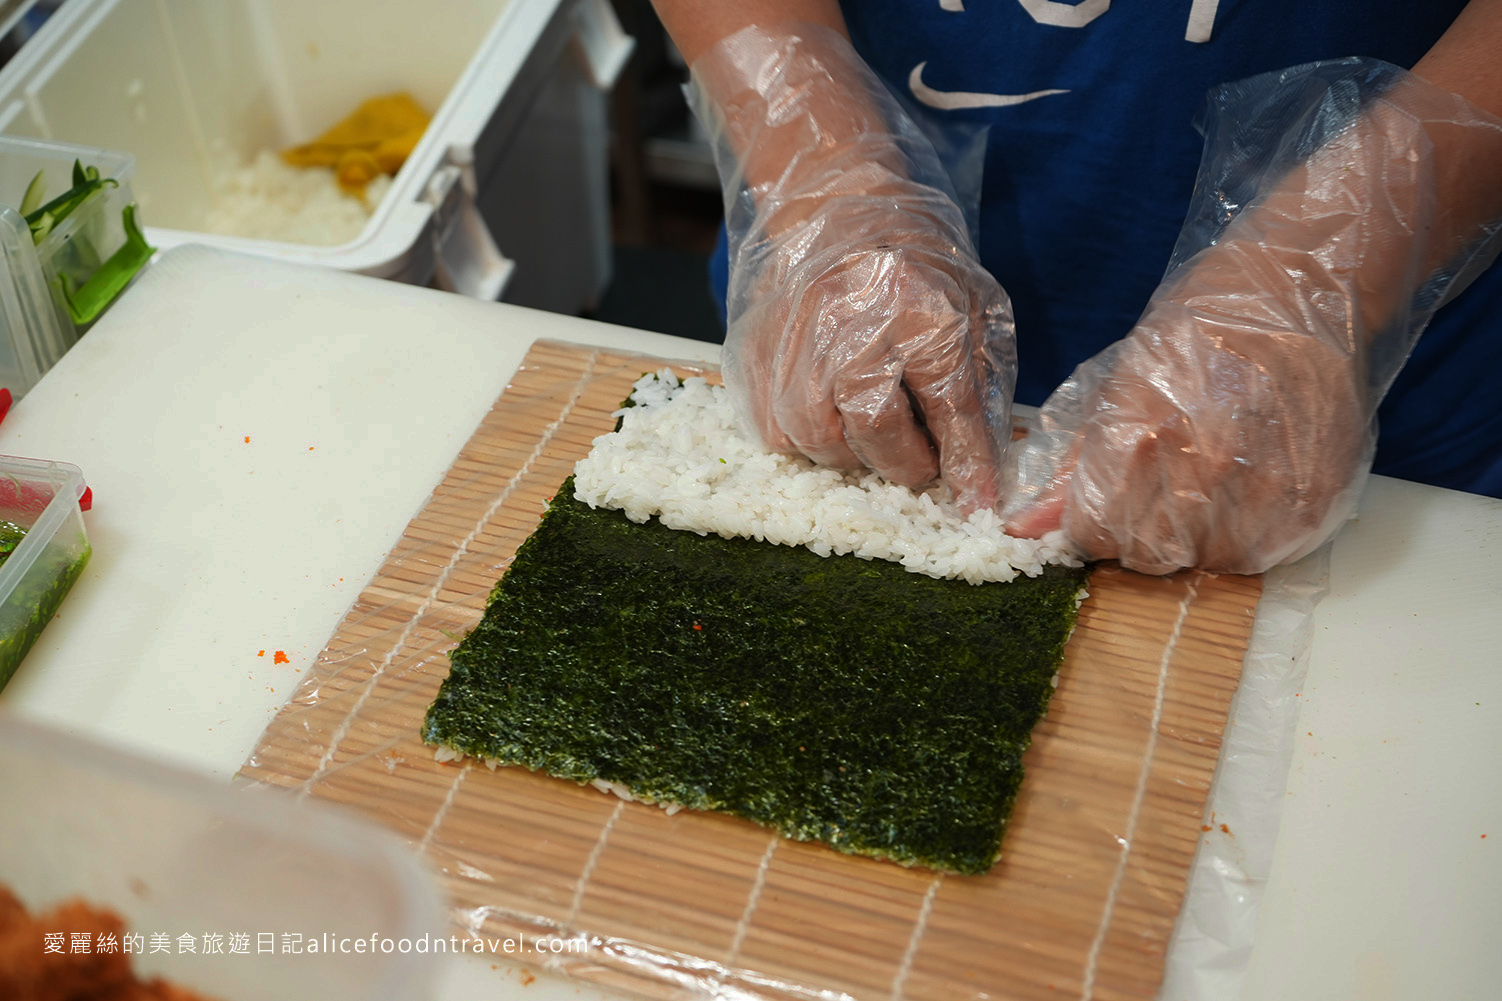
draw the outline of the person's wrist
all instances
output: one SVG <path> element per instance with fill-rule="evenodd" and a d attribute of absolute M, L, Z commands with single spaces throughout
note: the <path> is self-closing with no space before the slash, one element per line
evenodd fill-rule
<path fill-rule="evenodd" d="M 843 35 L 825 26 L 801 22 L 784 22 L 768 26 L 750 26 L 723 39 L 696 59 L 691 68 L 692 85 L 713 114 L 713 128 L 721 129 L 727 146 L 744 161 L 745 181 L 751 187 L 778 183 L 791 166 L 805 172 L 854 143 L 890 135 L 891 125 L 884 116 L 882 84 Z"/>

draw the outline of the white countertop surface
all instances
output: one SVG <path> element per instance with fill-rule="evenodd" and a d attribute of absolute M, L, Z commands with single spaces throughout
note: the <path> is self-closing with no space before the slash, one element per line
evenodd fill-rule
<path fill-rule="evenodd" d="M 531 342 L 541 336 L 693 360 L 713 360 L 719 347 L 361 277 L 183 247 L 164 255 L 0 425 L 0 452 L 76 463 L 95 493 L 86 521 L 95 555 L 67 601 L 0 698 L 0 708 L 228 781 L 516 368 Z M 1356 520 L 1335 541 L 1329 596 L 1321 603 L 1277 847 L 1248 969 L 1248 999 L 1472 999 L 1502 992 L 1502 952 L 1492 942 L 1502 923 L 1502 662 L 1494 641 L 1502 588 L 1502 502 L 1374 477 Z M 608 995 L 549 978 L 524 961 L 454 963 L 446 969 L 440 997 L 604 998 Z"/>

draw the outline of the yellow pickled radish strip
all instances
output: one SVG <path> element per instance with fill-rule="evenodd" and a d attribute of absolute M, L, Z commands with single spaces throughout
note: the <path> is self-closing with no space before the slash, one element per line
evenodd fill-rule
<path fill-rule="evenodd" d="M 341 189 L 353 194 L 361 194 L 370 181 L 382 173 L 382 169 L 369 151 L 357 148 L 345 150 L 340 156 L 336 168 L 336 178 Z"/>
<path fill-rule="evenodd" d="M 382 141 L 376 148 L 373 155 L 376 163 L 382 171 L 394 175 L 413 151 L 424 133 L 424 128 L 420 127 Z"/>
<path fill-rule="evenodd" d="M 380 173 L 395 174 L 419 141 L 430 120 L 425 110 L 407 93 L 400 92 L 367 99 L 352 113 L 311 142 L 286 149 L 281 154 L 284 161 L 293 166 L 335 168 L 341 187 L 353 193 L 362 193 L 366 184 Z"/>

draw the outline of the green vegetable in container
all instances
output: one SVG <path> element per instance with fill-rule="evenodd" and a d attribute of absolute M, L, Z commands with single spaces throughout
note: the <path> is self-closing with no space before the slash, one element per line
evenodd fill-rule
<path fill-rule="evenodd" d="M 46 626 L 56 614 L 64 599 L 88 562 L 92 550 L 86 542 L 72 547 L 54 541 L 42 553 L 13 591 L 0 604 L 0 689 L 7 684 Z"/>
<path fill-rule="evenodd" d="M 112 178 L 101 178 L 97 167 L 85 167 L 75 159 L 71 189 L 44 205 L 34 205 L 45 195 L 45 175 L 40 170 L 29 185 L 20 209 L 31 231 L 34 244 L 40 244 L 53 229 L 91 195 L 106 187 L 115 187 L 119 184 Z"/>
<path fill-rule="evenodd" d="M 59 272 L 54 285 L 75 324 L 86 324 L 96 319 L 154 253 L 154 248 L 147 243 L 136 219 L 136 206 L 130 203 L 121 211 L 125 242 L 105 259 L 81 231 L 74 239 L 74 251 L 79 263 L 74 269 Z M 107 188 L 119 186 L 115 179 L 102 177 L 97 167 L 87 166 L 75 159 L 71 188 L 45 204 L 40 204 L 45 195 L 45 175 L 40 171 L 29 184 L 19 209 L 30 229 L 34 245 L 39 245 L 88 200 Z"/>
<path fill-rule="evenodd" d="M 0 566 L 5 562 L 25 537 L 26 530 L 20 526 L 8 521 L 0 521 Z"/>

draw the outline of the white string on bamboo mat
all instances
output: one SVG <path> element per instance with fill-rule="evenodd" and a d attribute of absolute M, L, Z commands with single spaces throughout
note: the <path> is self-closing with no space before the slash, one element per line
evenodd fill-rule
<path fill-rule="evenodd" d="M 1198 584 L 1207 575 L 1198 571 L 1187 587 L 1184 597 L 1180 601 L 1175 621 L 1165 645 L 1160 661 L 1153 710 L 1150 723 L 1147 743 L 1124 834 L 1119 839 L 1121 847 L 1116 870 L 1087 959 L 1080 1001 L 1091 1001 L 1099 956 L 1114 913 L 1117 896 L 1123 883 L 1139 817 L 1154 759 L 1170 664 L 1190 608 L 1198 593 Z"/>
<path fill-rule="evenodd" d="M 577 931 L 575 924 L 581 909 L 583 900 L 589 881 L 598 862 L 603 853 L 611 832 L 626 804 L 625 799 L 618 799 L 612 813 L 603 826 L 581 872 L 575 888 L 569 912 L 564 925 L 565 934 Z"/>
<path fill-rule="evenodd" d="M 892 984 L 890 995 L 891 1001 L 900 1001 L 921 941 L 925 932 L 928 919 L 935 898 L 943 880 L 943 873 L 938 873 L 931 882 L 923 900 L 906 949 Z"/>
<path fill-rule="evenodd" d="M 460 788 L 472 767 L 472 759 L 467 758 L 451 784 L 444 799 L 436 811 L 432 820 L 426 829 L 417 846 L 418 853 L 425 853 L 432 838 L 441 825 L 448 811 L 455 800 Z"/>
<path fill-rule="evenodd" d="M 377 682 L 394 661 L 397 654 L 404 646 L 419 622 L 431 607 L 457 565 L 468 552 L 470 546 L 521 482 L 577 404 L 593 376 L 599 351 L 591 351 L 585 361 L 585 367 L 558 416 L 549 423 L 528 457 L 461 542 L 439 574 L 419 607 L 406 624 L 402 632 L 385 654 L 376 670 L 364 684 L 361 693 L 335 732 L 313 773 L 299 788 L 297 799 L 304 799 L 310 794 L 313 786 L 322 778 L 352 723 L 374 690 Z"/>
<path fill-rule="evenodd" d="M 781 836 L 773 835 L 770 839 L 760 861 L 749 896 L 739 920 L 731 943 L 727 952 L 725 963 L 726 968 L 733 966 L 736 961 L 747 934 L 762 891 L 764 887 L 770 866 Z"/>

